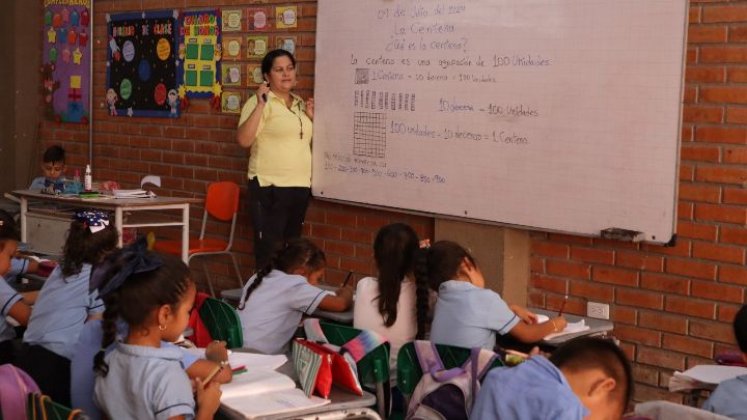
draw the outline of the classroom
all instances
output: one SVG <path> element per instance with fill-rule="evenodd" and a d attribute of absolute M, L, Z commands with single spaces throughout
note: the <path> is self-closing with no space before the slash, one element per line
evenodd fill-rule
<path fill-rule="evenodd" d="M 745 302 L 747 279 L 747 29 L 747 2 L 722 0 L 633 0 L 624 6 L 612 0 L 589 0 L 565 4 L 560 0 L 216 0 L 17 0 L 3 4 L 3 45 L 11 64 L 1 69 L 0 90 L 14 100 L 0 105 L 0 164 L 6 169 L 0 183 L 3 193 L 26 190 L 39 173 L 43 153 L 52 145 L 65 148 L 65 176 L 84 178 L 89 164 L 95 186 L 111 180 L 126 190 L 144 188 L 163 201 L 161 208 L 101 205 L 115 217 L 121 243 L 145 235 L 188 262 L 185 238 L 200 235 L 208 186 L 227 181 L 240 186 L 235 222 L 208 221 L 208 236 L 232 239 L 231 254 L 202 256 L 188 263 L 198 291 L 220 298 L 243 286 L 272 256 L 257 224 L 260 191 L 269 191 L 260 176 L 247 181 L 247 167 L 257 175 L 262 164 L 248 153 L 258 136 L 243 134 L 257 121 L 243 111 L 244 103 L 267 104 L 262 59 L 269 50 L 281 49 L 295 56 L 291 102 L 286 103 L 295 138 L 307 143 L 311 194 L 298 231 L 327 256 L 322 283 L 332 291 L 378 274 L 373 245 L 381 228 L 399 222 L 410 226 L 420 239 L 456 241 L 475 257 L 484 275 L 484 287 L 523 307 L 604 324 L 605 336 L 615 339 L 632 366 L 635 403 L 662 401 L 701 407 L 713 387 L 697 392 L 671 392 L 672 377 L 698 365 L 715 365 L 721 355 L 739 352 L 732 323 Z M 63 243 L 67 225 L 39 231 L 18 219 L 22 239 L 39 246 Z M 160 225 L 141 221 L 167 208 L 170 213 Z M 16 195 L 17 200 L 39 200 L 38 195 Z M 148 174 L 159 183 L 140 184 Z M 280 154 L 263 149 L 268 160 Z"/>

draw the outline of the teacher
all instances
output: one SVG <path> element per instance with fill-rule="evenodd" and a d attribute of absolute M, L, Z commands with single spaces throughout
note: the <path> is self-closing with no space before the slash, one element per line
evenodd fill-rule
<path fill-rule="evenodd" d="M 264 267 L 277 247 L 289 239 L 300 236 L 310 196 L 311 174 L 311 147 L 313 111 L 313 98 L 304 102 L 302 98 L 292 92 L 297 82 L 296 61 L 292 54 L 281 49 L 268 52 L 261 63 L 261 70 L 265 81 L 244 104 L 238 125 L 237 140 L 242 147 L 250 149 L 248 168 L 250 214 L 254 232 L 254 250 L 257 269 Z"/>

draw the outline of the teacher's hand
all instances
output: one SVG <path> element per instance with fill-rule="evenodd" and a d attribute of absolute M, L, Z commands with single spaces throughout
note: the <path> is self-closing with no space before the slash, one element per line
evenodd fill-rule
<path fill-rule="evenodd" d="M 268 82 L 263 82 L 265 83 L 260 84 L 256 91 L 257 99 L 258 97 L 258 104 L 266 104 L 267 100 L 267 95 L 270 91 L 269 84 Z"/>
<path fill-rule="evenodd" d="M 314 109 L 314 100 L 312 96 L 311 98 L 307 99 L 305 105 L 305 111 L 308 117 L 313 121 Z"/>

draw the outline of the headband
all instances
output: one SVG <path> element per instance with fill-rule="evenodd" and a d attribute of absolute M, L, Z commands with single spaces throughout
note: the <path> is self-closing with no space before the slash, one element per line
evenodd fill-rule
<path fill-rule="evenodd" d="M 103 298 L 119 289 L 126 280 L 133 275 L 153 271 L 161 267 L 163 263 L 161 258 L 158 254 L 147 251 L 147 242 L 145 238 L 141 238 L 132 244 L 122 249 L 114 258 L 110 258 L 96 269 L 91 278 L 91 290 L 99 288 L 99 295 Z M 118 269 L 107 281 L 103 278 L 111 269 L 115 265 L 119 265 Z"/>
<path fill-rule="evenodd" d="M 84 227 L 87 227 L 91 233 L 96 233 L 106 228 L 109 224 L 109 215 L 108 213 L 96 210 L 87 210 L 76 210 L 73 216 L 73 219 L 84 224 Z"/>

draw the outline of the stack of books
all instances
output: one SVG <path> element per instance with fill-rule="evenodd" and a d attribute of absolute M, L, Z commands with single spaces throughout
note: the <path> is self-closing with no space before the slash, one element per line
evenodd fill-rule
<path fill-rule="evenodd" d="M 116 189 L 112 191 L 115 198 L 125 199 L 142 198 L 148 198 L 155 197 L 154 193 L 141 189 Z"/>

